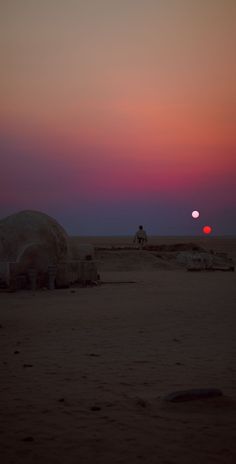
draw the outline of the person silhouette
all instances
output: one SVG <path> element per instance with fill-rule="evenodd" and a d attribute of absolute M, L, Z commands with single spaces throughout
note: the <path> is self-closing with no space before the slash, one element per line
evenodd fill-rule
<path fill-rule="evenodd" d="M 139 248 L 143 248 L 144 243 L 148 242 L 147 241 L 147 235 L 145 230 L 144 230 L 142 225 L 140 225 L 139 228 L 136 233 L 134 237 L 134 243 L 138 243 Z"/>

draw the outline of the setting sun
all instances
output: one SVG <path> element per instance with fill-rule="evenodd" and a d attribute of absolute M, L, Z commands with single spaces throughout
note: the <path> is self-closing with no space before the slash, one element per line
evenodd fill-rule
<path fill-rule="evenodd" d="M 204 234 L 211 234 L 212 230 L 212 227 L 207 225 L 203 227 L 203 230 Z"/>

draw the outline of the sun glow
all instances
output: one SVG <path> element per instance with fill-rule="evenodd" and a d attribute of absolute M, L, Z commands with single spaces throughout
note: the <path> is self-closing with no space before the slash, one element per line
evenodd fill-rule
<path fill-rule="evenodd" d="M 203 227 L 203 230 L 204 234 L 208 235 L 211 234 L 212 231 L 212 227 L 207 225 Z"/>

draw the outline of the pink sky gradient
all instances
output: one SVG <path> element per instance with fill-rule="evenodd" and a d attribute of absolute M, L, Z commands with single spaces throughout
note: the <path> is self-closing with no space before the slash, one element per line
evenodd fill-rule
<path fill-rule="evenodd" d="M 202 229 L 191 222 L 191 211 L 196 208 L 203 211 L 203 220 L 214 223 L 214 234 L 236 234 L 235 206 L 236 200 L 235 174 L 236 162 L 236 92 L 235 32 L 236 4 L 233 0 L 173 0 L 121 1 L 43 0 L 39 2 L 10 0 L 1 7 L 0 30 L 2 57 L 0 122 L 1 172 L 0 217 L 22 209 L 39 209 L 57 217 L 71 233 L 101 234 L 130 233 L 140 222 L 146 224 L 151 233 L 174 234 L 200 234 Z"/>

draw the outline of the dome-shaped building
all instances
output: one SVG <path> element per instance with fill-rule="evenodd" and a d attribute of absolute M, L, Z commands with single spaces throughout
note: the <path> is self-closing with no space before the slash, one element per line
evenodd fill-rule
<path fill-rule="evenodd" d="M 57 264 L 58 262 L 67 260 L 69 251 L 68 246 L 68 236 L 64 229 L 58 224 L 56 220 L 43 213 L 36 211 L 23 211 L 7 217 L 0 221 L 0 261 L 15 262 L 20 263 L 34 267 L 46 267 L 50 264 Z"/>
<path fill-rule="evenodd" d="M 63 228 L 57 221 L 46 214 L 36 211 L 22 211 L 0 220 L 0 286 L 5 287 L 21 288 L 44 287 L 54 288 L 54 284 L 58 287 L 63 287 L 75 282 L 83 282 L 91 280 L 96 280 L 97 273 L 95 264 L 87 261 L 85 256 L 78 256 L 78 253 L 70 247 L 70 242 L 69 237 Z"/>

